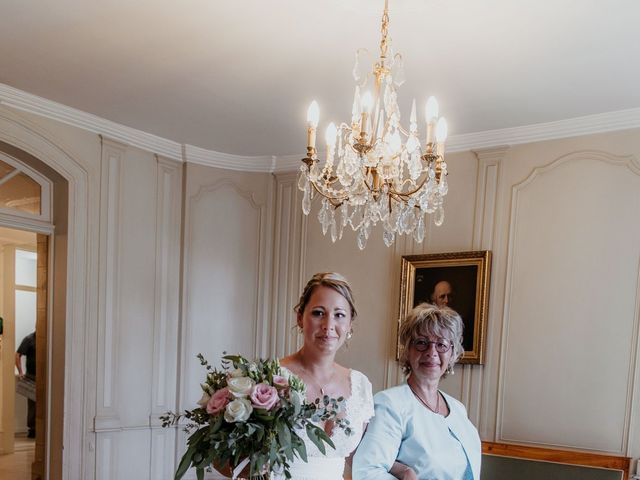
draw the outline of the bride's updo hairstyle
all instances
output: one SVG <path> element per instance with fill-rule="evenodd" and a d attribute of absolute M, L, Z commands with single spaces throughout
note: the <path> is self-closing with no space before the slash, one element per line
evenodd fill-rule
<path fill-rule="evenodd" d="M 338 273 L 332 272 L 326 272 L 322 273 L 316 273 L 308 282 L 305 287 L 298 303 L 293 309 L 298 315 L 302 315 L 307 304 L 316 288 L 322 286 L 333 289 L 342 295 L 349 303 L 351 311 L 351 319 L 354 320 L 357 314 L 355 307 L 355 303 L 352 290 L 346 279 Z"/>

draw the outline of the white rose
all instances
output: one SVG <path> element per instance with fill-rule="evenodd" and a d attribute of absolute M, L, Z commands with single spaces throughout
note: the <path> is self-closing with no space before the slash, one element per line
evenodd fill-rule
<path fill-rule="evenodd" d="M 227 386 L 234 397 L 238 398 L 242 398 L 246 397 L 250 394 L 253 387 L 255 383 L 251 378 L 247 377 L 234 377 L 227 380 Z"/>
<path fill-rule="evenodd" d="M 227 373 L 230 377 L 235 378 L 244 376 L 244 373 L 242 369 L 238 368 L 231 370 Z"/>
<path fill-rule="evenodd" d="M 203 391 L 203 393 L 201 399 L 196 403 L 199 405 L 203 408 L 205 408 L 208 402 L 209 402 L 210 396 L 206 391 Z"/>
<path fill-rule="evenodd" d="M 249 417 L 253 410 L 251 403 L 248 399 L 242 398 L 237 398 L 228 404 L 225 409 L 224 417 L 226 421 L 230 423 L 235 422 L 242 422 L 246 421 Z"/>
<path fill-rule="evenodd" d="M 291 375 L 291 373 L 288 369 L 284 368 L 281 368 L 280 371 L 280 375 L 288 381 Z"/>

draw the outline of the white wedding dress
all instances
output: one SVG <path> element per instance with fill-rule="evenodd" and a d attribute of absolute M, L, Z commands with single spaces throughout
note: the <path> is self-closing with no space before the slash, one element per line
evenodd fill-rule
<path fill-rule="evenodd" d="M 371 384 L 365 375 L 358 371 L 351 369 L 350 373 L 351 385 L 351 395 L 345 402 L 345 418 L 349 420 L 353 433 L 348 437 L 341 428 L 335 428 L 332 433 L 331 439 L 335 445 L 335 450 L 326 445 L 326 454 L 322 454 L 315 445 L 308 437 L 305 431 L 297 431 L 305 443 L 308 459 L 307 463 L 296 457 L 291 466 L 290 471 L 293 480 L 342 480 L 345 464 L 345 460 L 355 449 L 358 445 L 364 432 L 364 426 L 374 414 L 374 410 Z M 276 480 L 285 479 L 284 475 L 276 477 Z"/>

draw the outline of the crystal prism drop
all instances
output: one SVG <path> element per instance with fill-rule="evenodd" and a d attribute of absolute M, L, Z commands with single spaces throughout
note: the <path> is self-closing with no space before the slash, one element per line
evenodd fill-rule
<path fill-rule="evenodd" d="M 424 220 L 422 212 L 421 212 L 419 216 L 418 223 L 416 228 L 414 232 L 414 238 L 417 243 L 422 243 L 424 239 L 425 233 L 425 227 Z"/>
<path fill-rule="evenodd" d="M 367 82 L 368 76 L 369 54 L 368 50 L 364 48 L 359 48 L 356 53 L 356 59 L 352 73 L 357 85 L 363 87 Z"/>
<path fill-rule="evenodd" d="M 340 208 L 341 218 L 341 227 L 343 227 L 347 225 L 349 221 L 349 218 L 348 205 L 345 201 Z"/>
<path fill-rule="evenodd" d="M 392 75 L 394 83 L 399 87 L 404 83 L 406 79 L 405 77 L 403 61 L 402 55 L 398 53 L 394 56 L 394 60 L 392 70 Z"/>
<path fill-rule="evenodd" d="M 361 228 L 358 233 L 357 238 L 357 242 L 358 248 L 363 251 L 365 247 L 367 242 L 366 234 L 365 233 L 364 228 Z"/>
<path fill-rule="evenodd" d="M 302 201 L 302 208 L 303 212 L 305 215 L 309 215 L 311 208 L 310 191 L 310 187 L 308 183 L 304 189 L 304 193 Z"/>
<path fill-rule="evenodd" d="M 383 233 L 383 239 L 386 246 L 389 247 L 393 244 L 395 237 L 394 233 L 389 231 L 385 229 Z"/>
<path fill-rule="evenodd" d="M 337 226 L 336 222 L 334 217 L 332 216 L 330 228 L 331 238 L 332 242 L 335 243 L 338 237 Z"/>
<path fill-rule="evenodd" d="M 305 171 L 301 171 L 298 178 L 298 187 L 300 191 L 304 191 L 308 183 L 308 179 L 307 175 Z"/>
<path fill-rule="evenodd" d="M 435 213 L 434 219 L 434 223 L 436 226 L 440 226 L 443 224 L 444 220 L 444 210 L 441 204 L 437 209 Z"/>

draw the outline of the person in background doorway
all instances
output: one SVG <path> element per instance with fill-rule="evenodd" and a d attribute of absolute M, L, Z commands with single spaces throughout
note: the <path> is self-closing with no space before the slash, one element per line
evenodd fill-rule
<path fill-rule="evenodd" d="M 22 341 L 16 352 L 15 358 L 15 362 L 20 378 L 27 378 L 35 382 L 36 372 L 36 348 L 35 331 L 25 337 Z M 35 426 L 36 404 L 34 400 L 28 399 L 28 414 L 27 418 L 28 434 L 28 438 L 35 438 Z M 23 372 L 22 365 L 22 356 L 26 356 L 26 373 Z"/>

